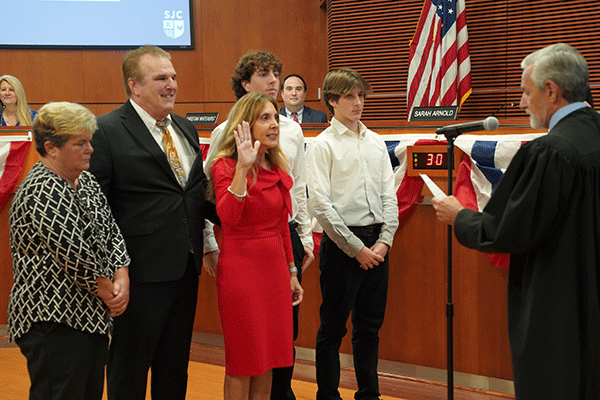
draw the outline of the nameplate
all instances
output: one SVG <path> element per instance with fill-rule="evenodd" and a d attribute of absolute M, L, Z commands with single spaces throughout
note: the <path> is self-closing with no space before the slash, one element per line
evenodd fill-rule
<path fill-rule="evenodd" d="M 187 113 L 185 118 L 195 125 L 216 125 L 217 120 L 219 113 Z"/>
<path fill-rule="evenodd" d="M 434 121 L 453 120 L 457 119 L 458 106 L 433 106 L 431 107 L 413 107 L 412 111 L 410 115 L 409 121 Z"/>

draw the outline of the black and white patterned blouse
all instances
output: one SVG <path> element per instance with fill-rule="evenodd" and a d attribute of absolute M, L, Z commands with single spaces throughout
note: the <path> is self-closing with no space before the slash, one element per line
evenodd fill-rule
<path fill-rule="evenodd" d="M 9 341 L 19 338 L 28 331 L 34 322 L 54 322 L 63 323 L 75 329 L 93 333 L 108 333 L 111 321 L 104 303 L 97 295 L 97 276 L 105 276 L 111 279 L 118 268 L 129 265 L 130 261 L 122 235 L 111 213 L 106 199 L 94 177 L 84 170 L 79 177 L 78 191 L 39 161 L 33 167 L 17 191 L 10 210 L 9 220 L 14 282 L 10 295 L 8 311 Z"/>

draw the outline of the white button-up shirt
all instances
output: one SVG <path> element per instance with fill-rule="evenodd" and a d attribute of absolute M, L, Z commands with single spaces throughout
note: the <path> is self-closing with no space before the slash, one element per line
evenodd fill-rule
<path fill-rule="evenodd" d="M 330 127 L 317 136 L 307 149 L 307 180 L 309 195 L 308 203 L 311 214 L 315 217 L 329 237 L 350 257 L 355 257 L 365 244 L 348 229 L 349 226 L 365 226 L 381 223 L 382 227 L 378 241 L 392 246 L 394 234 L 398 226 L 398 210 L 392 166 L 385 143 L 382 138 L 359 122 L 359 135 L 349 130 L 339 121 L 333 118 Z"/>

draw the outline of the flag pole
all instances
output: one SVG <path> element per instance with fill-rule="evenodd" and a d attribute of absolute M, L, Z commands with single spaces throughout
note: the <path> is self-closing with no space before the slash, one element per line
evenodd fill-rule
<path fill-rule="evenodd" d="M 447 388 L 448 392 L 447 397 L 450 400 L 454 400 L 453 345 L 453 324 L 454 308 L 452 292 L 452 240 L 453 236 L 452 225 L 447 225 L 447 300 L 446 307 L 447 329 Z M 454 148 L 454 141 L 460 134 L 456 129 L 445 133 L 447 139 L 448 173 L 448 195 L 453 195 Z"/>

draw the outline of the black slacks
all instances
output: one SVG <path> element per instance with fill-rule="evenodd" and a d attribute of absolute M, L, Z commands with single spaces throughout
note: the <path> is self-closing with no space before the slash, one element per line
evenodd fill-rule
<path fill-rule="evenodd" d="M 354 399 L 379 399 L 380 395 L 377 376 L 379 331 L 383 323 L 386 305 L 389 274 L 389 262 L 387 254 L 384 262 L 369 270 L 361 269 L 357 260 L 346 255 L 327 235 L 323 234 L 320 253 L 320 281 L 322 300 L 320 308 L 320 327 L 317 334 L 316 345 L 316 356 L 317 400 L 342 400 L 339 393 L 340 369 L 339 349 L 343 338 L 347 333 L 346 322 L 351 312 L 353 325 L 352 338 L 353 357 L 358 389 Z M 375 229 L 369 237 L 359 237 L 369 249 L 377 241 L 380 229 Z"/>
<path fill-rule="evenodd" d="M 144 400 L 146 396 L 148 370 L 151 369 L 151 394 L 153 400 L 185 400 L 187 388 L 189 358 L 198 291 L 198 278 L 192 253 L 190 253 L 187 270 L 183 277 L 177 281 L 148 283 L 130 283 L 130 301 L 126 311 L 120 316 L 115 318 L 107 368 L 107 382 L 108 400 Z"/>
<path fill-rule="evenodd" d="M 63 324 L 52 322 L 39 322 L 33 324 L 28 332 L 15 340 L 26 360 L 31 383 L 29 396 L 29 400 L 102 400 L 104 380 L 104 369 L 108 355 L 108 334 L 96 334 L 80 331 Z"/>
<path fill-rule="evenodd" d="M 271 400 L 297 400 L 291 388 L 291 382 L 293 375 L 294 365 L 290 367 L 276 368 L 272 369 L 272 379 Z M 299 272 L 297 276 L 300 284 L 302 280 L 302 266 L 305 253 L 304 247 L 295 228 L 291 224 L 290 229 L 291 240 L 294 257 L 294 263 Z M 293 307 L 293 326 L 294 342 L 298 336 L 298 319 L 299 305 Z M 296 352 L 294 348 L 294 362 Z"/>

